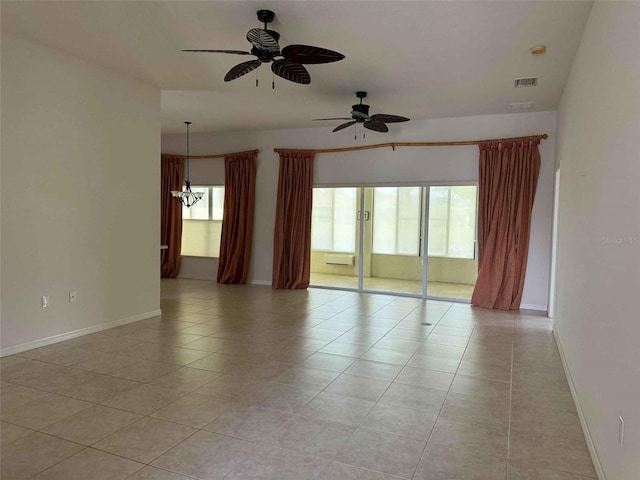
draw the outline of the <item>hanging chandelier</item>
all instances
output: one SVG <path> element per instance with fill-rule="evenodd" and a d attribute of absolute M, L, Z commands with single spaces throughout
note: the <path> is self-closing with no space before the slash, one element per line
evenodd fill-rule
<path fill-rule="evenodd" d="M 203 198 L 203 192 L 192 192 L 189 171 L 189 127 L 192 122 L 186 121 L 187 135 L 187 148 L 186 163 L 185 167 L 186 173 L 185 187 L 183 191 L 171 191 L 172 196 L 178 200 L 183 206 L 190 207 Z"/>

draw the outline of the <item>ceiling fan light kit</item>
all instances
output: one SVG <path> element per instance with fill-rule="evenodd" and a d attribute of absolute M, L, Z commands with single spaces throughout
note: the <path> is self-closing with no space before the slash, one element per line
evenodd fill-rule
<path fill-rule="evenodd" d="M 269 10 L 258 10 L 257 15 L 258 20 L 264 24 L 264 28 L 254 28 L 248 31 L 246 37 L 252 45 L 251 51 L 231 50 L 215 50 L 191 49 L 182 51 L 189 52 L 220 53 L 240 55 L 251 55 L 257 58 L 239 64 L 232 68 L 224 78 L 225 83 L 234 80 L 256 69 L 264 63 L 271 63 L 271 69 L 274 74 L 289 81 L 300 84 L 309 84 L 311 81 L 310 74 L 303 65 L 310 64 L 318 64 L 335 62 L 344 59 L 344 55 L 334 51 L 318 47 L 303 45 L 290 45 L 281 49 L 279 43 L 280 36 L 278 32 L 267 28 L 268 24 L 274 20 L 275 16 L 274 12 Z M 275 82 L 272 82 L 272 88 L 275 88 Z M 258 79 L 255 84 L 258 86 Z"/>

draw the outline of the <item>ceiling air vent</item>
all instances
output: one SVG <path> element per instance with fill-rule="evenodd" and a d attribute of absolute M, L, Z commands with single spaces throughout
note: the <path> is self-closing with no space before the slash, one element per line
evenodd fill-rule
<path fill-rule="evenodd" d="M 533 87 L 537 86 L 538 78 L 536 77 L 528 77 L 526 78 L 518 78 L 514 80 L 514 87 L 516 88 Z"/>

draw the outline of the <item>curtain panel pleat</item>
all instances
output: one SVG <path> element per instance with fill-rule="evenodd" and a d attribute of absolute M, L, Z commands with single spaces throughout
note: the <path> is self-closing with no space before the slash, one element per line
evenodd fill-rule
<path fill-rule="evenodd" d="M 161 278 L 172 278 L 177 276 L 180 270 L 181 252 L 182 218 L 182 204 L 171 196 L 171 191 L 182 190 L 184 179 L 184 161 L 181 157 L 162 155 L 161 160 L 161 244 L 169 247 L 161 252 Z"/>
<path fill-rule="evenodd" d="M 520 309 L 525 277 L 529 244 L 531 217 L 540 166 L 540 157 L 537 140 L 504 144 L 492 143 L 480 145 L 478 218 L 478 276 L 471 303 L 484 308 L 509 310 Z"/>
<path fill-rule="evenodd" d="M 217 270 L 217 282 L 224 284 L 245 284 L 247 280 L 251 255 L 255 197 L 256 165 L 256 152 L 231 154 L 225 156 L 225 185 L 224 206 L 218 272 Z"/>
<path fill-rule="evenodd" d="M 274 236 L 274 251 L 272 287 L 278 289 L 304 289 L 308 287 L 310 279 L 310 264 L 313 176 L 313 162 L 315 154 L 311 152 L 288 151 L 279 153 L 280 157 L 280 164 Z"/>

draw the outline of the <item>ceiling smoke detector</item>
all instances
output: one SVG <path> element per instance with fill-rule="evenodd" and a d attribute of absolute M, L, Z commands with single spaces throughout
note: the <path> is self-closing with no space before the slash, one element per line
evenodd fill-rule
<path fill-rule="evenodd" d="M 533 87 L 537 86 L 538 81 L 538 77 L 526 77 L 524 78 L 518 78 L 514 80 L 514 87 L 517 88 Z"/>

